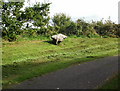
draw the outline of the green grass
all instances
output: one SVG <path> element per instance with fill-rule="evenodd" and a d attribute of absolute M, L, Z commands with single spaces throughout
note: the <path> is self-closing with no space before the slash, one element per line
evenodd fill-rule
<path fill-rule="evenodd" d="M 118 85 L 120 84 L 120 74 L 117 74 L 107 80 L 103 85 L 98 87 L 98 89 L 118 89 Z"/>
<path fill-rule="evenodd" d="M 3 75 L 2 73 L 3 79 L 3 88 L 9 88 L 13 85 L 28 79 L 38 76 L 60 69 L 65 68 L 72 65 L 96 59 L 107 56 L 117 55 L 118 53 L 118 39 L 116 38 L 81 38 L 77 37 L 79 38 L 68 38 L 59 45 L 54 45 L 50 43 L 48 38 L 46 41 L 36 40 L 30 40 L 13 42 L 11 43 L 7 42 L 3 42 L 2 55 L 3 59 L 2 63 L 3 69 Z"/>

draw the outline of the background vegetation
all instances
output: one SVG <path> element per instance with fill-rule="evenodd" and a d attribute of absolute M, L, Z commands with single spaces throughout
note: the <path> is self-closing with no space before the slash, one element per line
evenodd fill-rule
<path fill-rule="evenodd" d="M 51 18 L 50 19 L 49 12 L 51 3 L 36 3 L 35 5 L 27 7 L 23 10 L 22 10 L 24 3 L 25 2 L 2 2 L 2 22 L 3 28 L 2 35 L 4 40 L 12 41 L 16 41 L 17 40 L 21 37 L 35 37 L 40 35 L 45 36 L 50 36 L 54 34 L 62 33 L 69 36 L 74 35 L 79 36 L 94 37 L 113 37 L 117 38 L 120 37 L 120 24 L 116 24 L 109 19 L 104 22 L 102 21 L 104 20 L 98 21 L 93 21 L 88 23 L 82 19 L 78 19 L 75 21 L 72 20 L 70 16 L 68 16 L 63 13 L 56 14 Z"/>

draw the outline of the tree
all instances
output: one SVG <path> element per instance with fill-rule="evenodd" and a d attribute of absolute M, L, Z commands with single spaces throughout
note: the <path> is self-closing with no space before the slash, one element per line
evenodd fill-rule
<path fill-rule="evenodd" d="M 94 28 L 99 35 L 102 36 L 104 33 L 103 29 L 104 23 L 103 25 L 103 20 L 99 20 L 101 21 L 94 22 Z"/>
<path fill-rule="evenodd" d="M 23 7 L 24 3 L 25 2 L 3 2 L 2 13 L 2 19 L 3 29 L 2 34 L 3 38 L 8 40 L 9 41 L 13 41 L 17 39 L 17 34 L 18 36 L 21 32 L 20 29 L 23 23 L 21 16 L 22 12 L 20 9 Z"/>
<path fill-rule="evenodd" d="M 67 16 L 63 13 L 59 13 L 59 14 L 54 15 L 52 19 L 53 25 L 54 26 L 56 31 L 59 33 L 65 33 L 66 29 L 66 27 L 68 27 L 70 25 L 71 21 L 71 17 Z"/>
<path fill-rule="evenodd" d="M 79 33 L 77 29 L 77 24 L 75 22 L 71 21 L 69 25 L 67 27 L 66 26 L 65 33 L 70 36 L 71 35 L 80 35 L 77 33 Z"/>
<path fill-rule="evenodd" d="M 43 4 L 36 3 L 35 5 L 31 7 L 27 7 L 25 10 L 25 17 L 26 21 L 33 22 L 33 25 L 37 27 L 37 33 L 40 34 L 45 34 L 47 32 L 47 28 L 49 23 L 50 18 L 49 15 L 49 8 L 51 7 L 49 7 L 51 3 L 47 3 Z"/>
<path fill-rule="evenodd" d="M 94 26 L 95 24 L 94 28 L 98 34 L 102 36 L 106 37 L 110 36 L 108 37 L 118 37 L 119 36 L 118 33 L 119 33 L 118 24 L 116 24 L 109 19 L 107 20 L 105 20 L 104 24 L 102 20 L 101 21 L 97 21 L 96 25 L 95 23 Z"/>
<path fill-rule="evenodd" d="M 88 37 L 91 37 L 95 35 L 99 35 L 95 32 L 97 31 L 94 29 L 94 24 L 88 23 L 86 22 L 82 19 L 78 19 L 77 21 L 77 25 L 78 35 L 84 35 Z"/>

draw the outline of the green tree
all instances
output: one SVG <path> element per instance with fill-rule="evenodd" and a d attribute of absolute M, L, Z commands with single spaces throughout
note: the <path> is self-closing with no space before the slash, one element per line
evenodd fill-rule
<path fill-rule="evenodd" d="M 77 24 L 78 36 L 83 35 L 82 29 L 83 27 L 82 26 L 84 22 L 83 20 L 79 19 L 76 21 Z"/>
<path fill-rule="evenodd" d="M 47 3 L 43 4 L 42 2 L 42 4 L 36 3 L 35 5 L 31 7 L 27 7 L 25 10 L 25 17 L 26 21 L 30 21 L 31 22 L 32 20 L 33 24 L 33 25 L 37 27 L 37 31 L 35 31 L 39 34 L 46 34 L 48 30 L 47 28 L 48 28 L 50 18 L 49 15 L 50 11 L 49 13 L 50 4 L 52 3 Z M 24 18 L 24 13 L 23 16 Z"/>
<path fill-rule="evenodd" d="M 85 22 L 83 19 L 78 19 L 77 21 L 77 25 L 78 35 L 84 35 L 88 37 L 91 37 L 95 35 L 98 35 L 96 32 L 94 28 L 94 25 L 90 23 Z"/>
<path fill-rule="evenodd" d="M 77 24 L 74 22 L 72 20 L 68 26 L 67 25 L 65 31 L 66 35 L 70 35 L 68 36 L 73 35 L 79 35 L 79 33 L 77 29 Z"/>
<path fill-rule="evenodd" d="M 103 20 L 99 20 L 101 21 L 94 22 L 94 28 L 99 35 L 102 36 L 104 34 L 103 27 L 104 25 Z"/>
<path fill-rule="evenodd" d="M 2 34 L 3 38 L 8 40 L 9 41 L 13 41 L 17 39 L 17 35 L 19 35 L 22 31 L 20 29 L 23 23 L 21 16 L 22 12 L 20 9 L 23 7 L 24 3 L 25 2 L 3 2 L 2 13 L 2 21 L 3 29 Z"/>
<path fill-rule="evenodd" d="M 104 24 L 102 20 L 101 21 L 97 21 L 96 25 L 95 23 L 94 26 L 95 24 L 94 28 L 98 34 L 102 36 L 106 37 L 110 36 L 108 37 L 118 37 L 119 35 L 119 27 L 118 29 L 119 25 L 117 24 L 116 24 L 109 19 L 107 20 L 105 20 Z"/>
<path fill-rule="evenodd" d="M 114 23 L 113 28 L 112 34 L 116 35 L 114 36 L 113 35 L 111 37 L 118 37 L 119 39 L 120 35 L 120 24 L 115 24 Z"/>
<path fill-rule="evenodd" d="M 58 33 L 66 33 L 66 27 L 68 27 L 71 23 L 71 17 L 67 16 L 63 13 L 59 13 L 59 14 L 54 15 L 52 19 L 53 25 L 55 29 Z"/>

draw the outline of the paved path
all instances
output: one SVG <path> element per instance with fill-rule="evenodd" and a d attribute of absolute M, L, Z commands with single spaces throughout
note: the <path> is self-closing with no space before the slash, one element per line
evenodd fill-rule
<path fill-rule="evenodd" d="M 69 67 L 65 69 L 64 69 L 54 72 L 48 74 L 43 76 L 31 79 L 32 80 L 25 81 L 22 83 L 13 87 L 16 89 L 92 89 L 103 83 L 106 79 L 110 77 L 116 73 L 117 73 L 118 69 L 118 56 L 112 56 L 114 57 L 110 57 L 94 60 L 96 61 L 88 62 L 84 63 Z"/>

